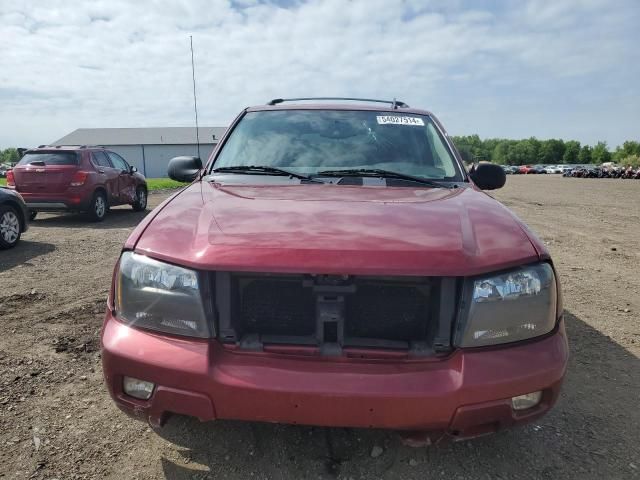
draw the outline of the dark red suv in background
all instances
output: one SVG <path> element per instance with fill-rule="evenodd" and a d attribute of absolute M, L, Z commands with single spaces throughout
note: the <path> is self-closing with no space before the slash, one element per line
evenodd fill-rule
<path fill-rule="evenodd" d="M 64 146 L 56 147 L 42 146 L 27 151 L 13 170 L 7 173 L 7 186 L 16 190 L 22 195 L 30 211 L 31 219 L 35 218 L 38 211 L 74 211 L 87 213 L 92 220 L 99 221 L 103 220 L 110 206 L 129 204 L 138 212 L 147 208 L 147 187 L 145 177 L 119 155 L 102 147 L 76 146 Z"/>

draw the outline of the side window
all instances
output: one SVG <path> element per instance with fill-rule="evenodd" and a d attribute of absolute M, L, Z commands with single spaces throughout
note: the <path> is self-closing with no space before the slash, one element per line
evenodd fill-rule
<path fill-rule="evenodd" d="M 100 151 L 95 151 L 91 153 L 92 157 L 92 163 L 93 161 L 94 165 L 108 168 L 113 168 L 108 158 L 104 152 Z"/>
<path fill-rule="evenodd" d="M 123 158 L 116 154 L 112 152 L 107 152 L 112 163 L 114 167 L 115 168 L 124 171 L 129 171 L 129 166 L 125 160 Z"/>

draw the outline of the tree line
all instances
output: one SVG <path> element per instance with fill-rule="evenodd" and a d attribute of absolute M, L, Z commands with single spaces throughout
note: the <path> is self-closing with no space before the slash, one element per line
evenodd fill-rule
<path fill-rule="evenodd" d="M 595 146 L 581 145 L 579 141 L 558 139 L 540 140 L 534 137 L 518 140 L 494 138 L 482 139 L 477 135 L 451 136 L 465 162 L 486 161 L 506 165 L 561 164 L 601 164 L 607 162 L 613 162 L 624 165 L 640 166 L 640 141 L 626 141 L 612 152 L 609 150 L 606 142 L 598 142 Z"/>
<path fill-rule="evenodd" d="M 0 164 L 8 164 L 13 165 L 19 161 L 19 154 L 16 148 L 8 148 L 4 150 L 0 150 Z"/>

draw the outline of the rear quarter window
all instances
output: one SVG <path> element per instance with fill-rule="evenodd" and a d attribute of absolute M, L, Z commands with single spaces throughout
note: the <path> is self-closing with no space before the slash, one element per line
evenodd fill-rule
<path fill-rule="evenodd" d="M 107 156 L 104 152 L 100 151 L 94 151 L 91 155 L 92 159 L 92 163 L 97 167 L 100 166 L 102 167 L 113 168 Z"/>
<path fill-rule="evenodd" d="M 114 167 L 114 168 L 119 169 L 123 171 L 127 171 L 129 170 L 129 166 L 125 160 L 117 154 L 109 151 L 105 153 L 109 156 L 109 157 Z"/>
<path fill-rule="evenodd" d="M 18 164 L 19 165 L 28 165 L 35 162 L 40 163 L 42 162 L 45 165 L 78 165 L 78 154 L 74 152 L 31 152 L 24 155 Z"/>

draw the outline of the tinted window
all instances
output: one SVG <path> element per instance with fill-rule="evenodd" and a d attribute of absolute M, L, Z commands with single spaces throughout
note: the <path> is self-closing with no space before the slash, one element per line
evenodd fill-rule
<path fill-rule="evenodd" d="M 371 168 L 384 169 L 426 178 L 450 180 L 463 180 L 459 168 L 436 126 L 429 116 L 401 112 L 308 110 L 286 110 L 278 111 L 249 112 L 242 118 L 229 137 L 215 163 L 214 167 L 245 165 L 273 166 L 303 173 L 312 174 L 322 170 L 354 168 Z"/>
<path fill-rule="evenodd" d="M 127 171 L 129 170 L 129 166 L 125 160 L 121 157 L 118 155 L 112 152 L 107 152 L 112 163 L 114 167 L 115 168 L 120 170 Z"/>
<path fill-rule="evenodd" d="M 19 162 L 18 165 L 27 165 L 33 162 L 42 162 L 46 165 L 78 165 L 78 155 L 74 152 L 32 152 L 30 153 L 26 153 Z"/>
<path fill-rule="evenodd" d="M 96 166 L 100 166 L 109 168 L 113 168 L 110 162 L 105 153 L 100 151 L 94 151 L 96 152 L 92 152 L 92 158 L 93 162 Z"/>

